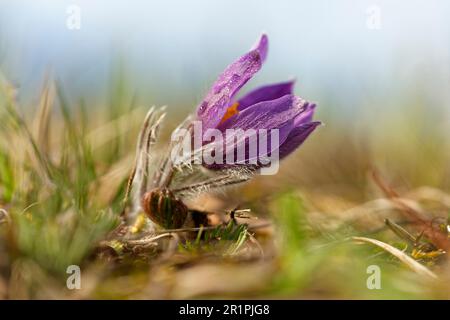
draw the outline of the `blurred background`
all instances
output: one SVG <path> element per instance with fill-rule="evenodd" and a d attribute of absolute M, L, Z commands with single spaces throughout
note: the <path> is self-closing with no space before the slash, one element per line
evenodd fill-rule
<path fill-rule="evenodd" d="M 162 1 L 78 0 L 0 0 L 0 224 L 7 227 L 0 229 L 0 298 L 66 297 L 68 293 L 65 286 L 67 265 L 82 265 L 87 291 L 77 297 L 149 298 L 181 298 L 210 296 L 263 296 L 387 298 L 448 297 L 449 267 L 433 259 L 423 262 L 448 280 L 423 287 L 415 274 L 397 265 L 391 256 L 366 246 L 358 247 L 347 241 L 350 236 L 367 234 L 390 243 L 401 240 L 383 227 L 386 216 L 404 223 L 397 207 L 391 205 L 370 174 L 375 168 L 383 180 L 430 220 L 439 217 L 447 220 L 450 207 L 450 1 L 396 0 L 239 1 L 175 0 Z M 269 56 L 262 70 L 243 88 L 242 93 L 262 84 L 297 78 L 295 93 L 318 104 L 316 119 L 325 122 L 301 148 L 284 161 L 276 177 L 259 176 L 238 189 L 194 199 L 188 204 L 216 212 L 237 208 L 248 208 L 263 221 L 268 216 L 275 226 L 255 234 L 262 247 L 251 241 L 243 242 L 247 231 L 228 238 L 218 235 L 216 241 L 183 242 L 164 265 L 149 252 L 130 256 L 136 277 L 132 277 L 125 263 L 113 271 L 108 255 L 93 259 L 100 243 L 115 227 L 122 209 L 127 179 L 134 163 L 136 138 L 148 107 L 168 105 L 168 115 L 162 145 L 173 127 L 195 108 L 219 73 L 253 45 L 263 31 L 269 35 Z M 383 266 L 383 291 L 369 291 L 366 282 L 368 262 Z M 231 267 L 228 251 L 213 246 L 228 241 L 238 265 Z M 215 265 L 197 258 L 210 251 L 218 255 Z M 424 226 L 408 227 L 415 235 L 422 234 Z M 405 244 L 394 242 L 404 255 Z M 122 260 L 127 255 L 119 249 L 117 255 Z M 178 260 L 183 268 L 172 268 Z M 172 246 L 162 244 L 160 252 Z M 54 274 L 61 282 L 53 283 Z"/>
<path fill-rule="evenodd" d="M 191 107 L 197 103 L 217 74 L 236 57 L 246 51 L 263 31 L 269 34 L 270 40 L 270 57 L 252 85 L 294 77 L 298 79 L 298 93 L 321 104 L 323 108 L 340 114 L 344 111 L 358 112 L 364 103 L 375 101 L 382 107 L 392 108 L 397 91 L 404 88 L 416 94 L 426 90 L 433 107 L 448 108 L 450 63 L 450 4 L 446 1 L 314 1 L 275 1 L 263 3 L 259 1 L 231 1 L 213 2 L 204 0 L 186 1 L 50 1 L 0 1 L 0 65 L 3 71 L 27 93 L 41 81 L 46 71 L 51 70 L 73 94 L 96 96 L 105 86 L 118 62 L 126 69 L 133 88 L 145 103 L 164 104 Z M 80 29 L 70 29 L 67 25 L 72 5 L 80 8 Z M 320 101 L 321 95 L 326 95 L 330 103 Z"/>
<path fill-rule="evenodd" d="M 0 70 L 18 89 L 19 101 L 26 107 L 35 108 L 45 75 L 50 74 L 62 84 L 69 99 L 76 101 L 82 98 L 90 109 L 114 103 L 132 103 L 143 106 L 168 105 L 171 118 L 177 121 L 195 107 L 221 70 L 250 47 L 263 31 L 270 36 L 269 58 L 260 73 L 244 88 L 244 92 L 260 84 L 297 78 L 296 93 L 319 105 L 317 118 L 326 123 L 316 134 L 317 143 L 309 143 L 294 158 L 301 158 L 297 164 L 310 169 L 292 172 L 284 168 L 291 183 L 308 185 L 310 172 L 315 171 L 314 184 L 324 188 L 332 181 L 348 180 L 359 191 L 368 167 L 373 165 L 392 170 L 392 179 L 408 185 L 432 184 L 441 187 L 448 186 L 448 131 L 450 116 L 450 4 L 446 1 L 283 1 L 227 1 L 213 2 L 205 0 L 135 1 L 8 1 L 2 0 L 0 14 Z M 80 29 L 68 26 L 74 14 L 73 5 L 79 12 Z M 344 190 L 343 185 L 333 189 Z"/>

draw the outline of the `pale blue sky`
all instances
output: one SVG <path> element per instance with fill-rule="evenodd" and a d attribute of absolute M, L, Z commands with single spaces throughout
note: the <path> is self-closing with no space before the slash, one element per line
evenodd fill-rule
<path fill-rule="evenodd" d="M 270 51 L 267 63 L 252 84 L 278 81 L 294 77 L 298 79 L 297 92 L 308 97 L 333 97 L 342 105 L 349 99 L 357 101 L 391 95 L 400 87 L 423 85 L 430 96 L 439 97 L 448 107 L 449 98 L 447 93 L 450 79 L 450 1 L 422 1 L 390 0 L 382 1 L 349 0 L 287 1 L 249 1 L 171 0 L 167 1 L 99 0 L 58 1 L 52 0 L 0 0 L 0 69 L 24 90 L 31 91 L 39 88 L 39 82 L 49 67 L 71 92 L 86 95 L 94 94 L 107 85 L 114 59 L 120 56 L 129 70 L 131 83 L 146 103 L 169 104 L 185 100 L 188 105 L 199 100 L 217 74 L 230 62 L 249 48 L 264 30 L 270 37 Z M 81 30 L 75 31 L 66 29 L 66 9 L 71 3 L 81 7 Z M 381 11 L 381 30 L 367 29 L 367 7 L 377 5 Z"/>

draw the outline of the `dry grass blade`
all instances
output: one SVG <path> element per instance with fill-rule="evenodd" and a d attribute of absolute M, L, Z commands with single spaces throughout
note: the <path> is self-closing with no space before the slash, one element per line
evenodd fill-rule
<path fill-rule="evenodd" d="M 51 84 L 49 80 L 46 80 L 44 87 L 41 94 L 39 106 L 33 125 L 35 130 L 36 136 L 36 141 L 38 145 L 41 149 L 44 154 L 49 154 L 50 136 L 51 114 L 53 104 L 55 95 L 54 88 Z"/>
<path fill-rule="evenodd" d="M 125 114 L 100 126 L 95 128 L 87 134 L 87 140 L 91 146 L 93 150 L 97 149 L 105 145 L 118 137 L 123 136 L 130 130 L 134 127 L 129 124 L 134 124 L 141 121 L 142 117 L 142 112 L 144 112 L 144 108 L 139 107 L 134 109 L 127 114 Z M 149 112 L 153 110 L 153 107 Z"/>
<path fill-rule="evenodd" d="M 144 122 L 141 129 L 139 134 L 137 143 L 136 150 L 135 162 L 127 184 L 127 188 L 124 201 L 125 205 L 127 203 L 129 195 L 131 191 L 131 188 L 137 173 L 137 167 L 141 160 L 141 151 L 143 147 L 144 139 L 144 137 L 147 131 L 150 121 L 151 118 L 154 112 L 154 107 L 150 108 L 146 115 L 144 119 Z"/>
<path fill-rule="evenodd" d="M 411 269 L 417 273 L 423 276 L 433 279 L 438 279 L 437 275 L 421 264 L 413 259 L 403 252 L 396 248 L 388 244 L 375 239 L 368 238 L 364 237 L 352 237 L 353 241 L 370 243 L 379 247 L 388 252 L 397 258 Z"/>
<path fill-rule="evenodd" d="M 51 164 L 46 154 L 41 150 L 25 120 L 22 114 L 20 113 L 16 104 L 16 99 L 14 90 L 12 85 L 6 82 L 4 82 L 0 89 L 6 98 L 5 109 L 10 118 L 13 122 L 20 134 L 18 138 L 20 142 L 24 142 L 25 147 L 30 155 L 32 162 L 36 169 L 36 171 L 43 181 L 49 188 L 53 189 L 54 185 L 52 181 Z"/>
<path fill-rule="evenodd" d="M 89 189 L 92 192 L 96 192 L 97 196 L 98 194 L 97 202 L 103 204 L 111 203 L 116 193 L 124 179 L 129 175 L 130 165 L 133 161 L 133 156 L 131 155 L 126 157 L 125 157 L 116 163 L 112 165 L 106 173 L 101 176 L 95 181 L 90 184 Z"/>
<path fill-rule="evenodd" d="M 450 251 L 450 241 L 446 235 L 441 232 L 432 226 L 432 221 L 428 221 L 421 217 L 420 213 L 403 201 L 400 197 L 397 192 L 390 187 L 384 182 L 379 174 L 375 170 L 371 173 L 376 184 L 380 187 L 387 197 L 395 203 L 404 214 L 404 215 L 417 225 L 423 228 L 423 234 L 437 247 L 446 251 Z"/>
<path fill-rule="evenodd" d="M 153 145 L 156 143 L 160 128 L 165 116 L 165 107 L 162 107 L 156 110 L 153 106 L 148 112 L 146 116 L 138 138 L 136 149 L 136 154 L 135 163 L 127 184 L 127 188 L 124 203 L 126 204 L 131 193 L 132 195 L 132 210 L 127 214 L 129 218 L 135 217 L 140 208 L 140 201 L 143 194 L 146 190 L 148 186 L 149 169 L 150 159 L 154 159 L 154 155 L 150 152 Z"/>
<path fill-rule="evenodd" d="M 172 233 L 168 232 L 154 236 L 146 237 L 134 240 L 125 240 L 125 244 L 126 243 L 130 245 L 147 245 L 150 243 L 152 243 L 159 239 L 167 237 L 172 237 L 174 236 Z"/>
<path fill-rule="evenodd" d="M 10 223 L 10 218 L 8 212 L 4 209 L 0 209 L 0 225 L 4 223 Z"/>

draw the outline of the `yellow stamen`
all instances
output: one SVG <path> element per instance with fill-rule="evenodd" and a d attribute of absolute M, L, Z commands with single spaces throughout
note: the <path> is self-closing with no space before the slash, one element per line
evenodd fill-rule
<path fill-rule="evenodd" d="M 237 109 L 240 103 L 236 102 L 227 108 L 226 112 L 223 117 L 220 123 L 221 124 L 231 117 L 239 113 L 239 112 Z"/>

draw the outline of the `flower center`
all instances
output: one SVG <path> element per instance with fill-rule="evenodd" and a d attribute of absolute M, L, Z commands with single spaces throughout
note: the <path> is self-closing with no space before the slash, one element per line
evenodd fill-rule
<path fill-rule="evenodd" d="M 239 113 L 238 109 L 237 109 L 239 105 L 239 102 L 234 102 L 232 105 L 227 108 L 226 112 L 223 117 L 220 123 L 221 124 L 227 120 L 231 117 Z"/>

